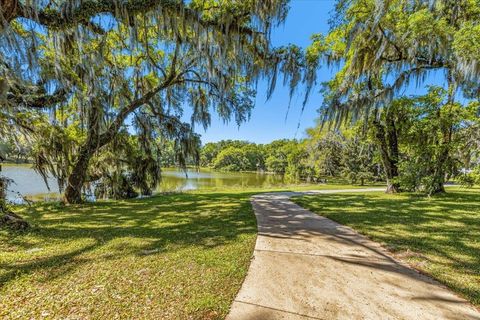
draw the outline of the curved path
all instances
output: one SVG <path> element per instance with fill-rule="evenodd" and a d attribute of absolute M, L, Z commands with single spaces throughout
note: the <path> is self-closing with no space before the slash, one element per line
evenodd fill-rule
<path fill-rule="evenodd" d="M 258 235 L 254 254 L 247 277 L 233 304 L 227 319 L 231 320 L 308 319 L 449 319 L 480 319 L 480 313 L 466 302 L 435 281 L 415 271 L 392 258 L 380 245 L 369 240 L 350 229 L 326 218 L 317 215 L 291 202 L 288 198 L 299 193 L 272 193 L 253 196 L 252 201 L 258 224 Z M 374 189 L 357 190 L 319 191 L 314 193 L 351 192 L 366 192 Z"/>

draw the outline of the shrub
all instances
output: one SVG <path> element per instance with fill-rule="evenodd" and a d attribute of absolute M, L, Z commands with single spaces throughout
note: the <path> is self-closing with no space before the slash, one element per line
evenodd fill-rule
<path fill-rule="evenodd" d="M 461 174 L 461 175 L 457 177 L 457 180 L 462 187 L 469 188 L 473 187 L 476 181 L 475 177 L 473 173 L 467 173 L 465 174 Z"/>

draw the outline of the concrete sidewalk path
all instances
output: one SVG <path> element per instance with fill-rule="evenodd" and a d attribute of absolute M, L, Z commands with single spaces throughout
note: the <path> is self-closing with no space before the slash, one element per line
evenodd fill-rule
<path fill-rule="evenodd" d="M 254 196 L 252 202 L 258 224 L 258 235 L 253 258 L 245 281 L 232 306 L 227 320 L 312 319 L 414 319 L 425 320 L 456 319 L 460 320 L 471 319 L 480 320 L 480 313 L 467 302 L 454 294 L 437 282 L 419 273 L 394 259 L 379 245 L 360 235 L 351 229 L 326 218 L 317 215 L 291 202 L 288 198 L 299 193 L 273 193 Z M 315 191 L 310 193 L 356 192 L 374 191 L 373 189 L 335 191 Z"/>

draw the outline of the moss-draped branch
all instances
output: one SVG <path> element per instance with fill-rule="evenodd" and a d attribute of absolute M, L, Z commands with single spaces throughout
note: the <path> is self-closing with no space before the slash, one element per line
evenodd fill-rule
<path fill-rule="evenodd" d="M 63 30 L 82 24 L 87 26 L 91 18 L 101 14 L 111 14 L 115 17 L 128 20 L 137 14 L 151 11 L 155 9 L 161 9 L 173 14 L 182 16 L 186 19 L 195 21 L 205 27 L 219 27 L 225 32 L 225 25 L 214 19 L 203 19 L 200 12 L 184 5 L 183 1 L 173 0 L 86 0 L 82 1 L 76 5 L 68 1 L 56 8 L 46 8 L 42 9 L 34 8 L 24 5 L 18 0 L 0 0 L 0 12 L 3 16 L 4 20 L 8 23 L 18 18 L 24 18 L 31 19 L 50 29 Z M 253 35 L 257 32 L 237 21 L 231 21 L 230 29 L 248 35 Z"/>

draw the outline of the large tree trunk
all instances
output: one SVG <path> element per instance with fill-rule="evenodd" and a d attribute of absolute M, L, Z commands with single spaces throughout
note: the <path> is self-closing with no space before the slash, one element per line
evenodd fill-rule
<path fill-rule="evenodd" d="M 440 174 L 435 174 L 433 177 L 432 185 L 430 187 L 429 195 L 439 194 L 441 193 L 445 193 L 445 189 L 444 185 L 445 181 L 445 177 L 444 173 L 438 173 Z"/>
<path fill-rule="evenodd" d="M 99 142 L 99 126 L 101 119 L 102 109 L 97 105 L 93 105 L 89 111 L 88 122 L 88 132 L 85 143 L 80 148 L 77 160 L 74 164 L 72 171 L 67 179 L 67 183 L 64 195 L 64 202 L 67 204 L 77 204 L 82 203 L 82 190 L 87 176 L 87 172 L 90 160 L 98 149 L 102 146 Z M 110 142 L 108 141 L 104 143 Z"/>
<path fill-rule="evenodd" d="M 389 114 L 387 117 L 387 124 L 385 127 L 377 120 L 374 121 L 375 131 L 375 137 L 380 151 L 382 163 L 383 165 L 387 183 L 387 193 L 395 193 L 400 192 L 400 185 L 395 181 L 398 177 L 398 140 L 394 121 Z"/>
<path fill-rule="evenodd" d="M 88 140 L 87 143 L 81 148 L 80 153 L 78 159 L 74 165 L 73 169 L 67 180 L 67 185 L 65 191 L 64 198 L 64 202 L 68 204 L 78 204 L 82 202 L 82 189 L 85 182 L 87 172 L 89 163 L 95 151 L 95 149 Z"/>
<path fill-rule="evenodd" d="M 63 201 L 67 204 L 77 204 L 82 202 L 82 189 L 85 182 L 89 163 L 95 152 L 112 141 L 116 136 L 126 118 L 138 108 L 152 99 L 157 93 L 171 85 L 175 78 L 175 74 L 173 71 L 163 83 L 158 86 L 153 90 L 145 94 L 140 98 L 133 101 L 127 106 L 122 108 L 105 132 L 99 134 L 102 110 L 99 105 L 95 105 L 90 109 L 88 124 L 88 135 L 85 143 L 80 149 L 78 158 L 71 173 L 68 178 Z"/>
<path fill-rule="evenodd" d="M 446 150 L 442 150 L 442 152 L 436 164 L 433 172 L 432 177 L 431 185 L 428 186 L 428 194 L 430 195 L 437 194 L 446 192 L 444 187 L 446 175 L 445 164 L 448 160 L 449 154 L 448 148 L 445 146 Z"/>
<path fill-rule="evenodd" d="M 124 120 L 128 114 L 128 112 L 121 113 L 115 120 L 113 124 L 108 128 L 106 132 L 99 134 L 100 115 L 102 111 L 100 107 L 95 106 L 90 110 L 89 119 L 89 124 L 87 137 L 85 142 L 80 148 L 78 157 L 70 174 L 67 179 L 67 183 L 64 195 L 64 202 L 67 204 L 77 204 L 82 203 L 82 190 L 86 180 L 88 167 L 91 159 L 99 149 L 112 141 L 117 134 Z"/>

